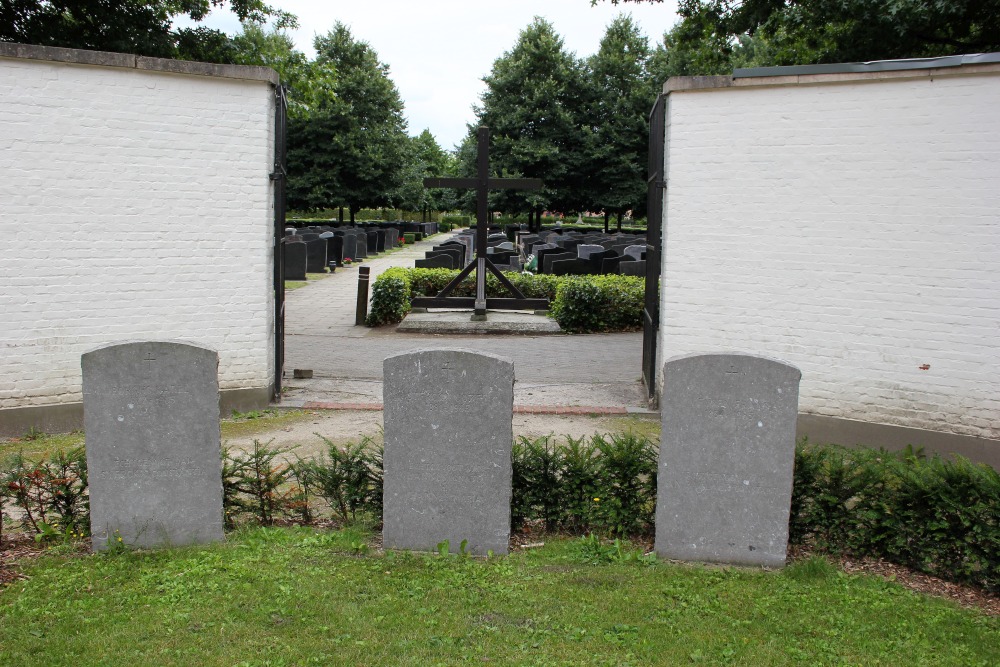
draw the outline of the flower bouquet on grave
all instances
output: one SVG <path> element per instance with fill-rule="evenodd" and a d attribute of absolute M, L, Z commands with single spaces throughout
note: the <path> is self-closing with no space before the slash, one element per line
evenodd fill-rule
<path fill-rule="evenodd" d="M 344 257 L 343 260 L 343 264 L 345 265 L 349 265 L 353 263 L 353 262 L 352 258 L 348 257 Z"/>

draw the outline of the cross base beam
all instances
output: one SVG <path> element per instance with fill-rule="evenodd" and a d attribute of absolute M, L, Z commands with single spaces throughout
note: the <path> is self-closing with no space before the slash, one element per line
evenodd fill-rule
<path fill-rule="evenodd" d="M 542 298 L 515 298 L 498 297 L 486 299 L 486 308 L 500 310 L 548 310 L 550 300 Z M 412 301 L 412 307 L 429 308 L 476 308 L 476 297 L 414 297 Z"/>

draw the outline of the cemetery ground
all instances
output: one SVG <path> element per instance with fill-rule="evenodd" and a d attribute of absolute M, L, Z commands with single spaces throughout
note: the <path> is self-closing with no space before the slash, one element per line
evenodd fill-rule
<path fill-rule="evenodd" d="M 237 521 L 221 544 L 154 551 L 128 550 L 108 538 L 108 551 L 93 556 L 81 533 L 47 533 L 38 545 L 31 536 L 6 529 L 0 545 L 0 664 L 211 664 L 228 665 L 382 664 L 909 664 L 993 665 L 1000 661 L 1000 616 L 996 597 L 874 560 L 827 560 L 796 546 L 785 570 L 680 564 L 654 558 L 648 532 L 630 533 L 631 541 L 605 530 L 546 532 L 540 520 L 526 520 L 512 537 L 510 556 L 479 558 L 451 553 L 444 542 L 433 555 L 383 549 L 378 517 L 365 513 L 296 521 L 294 510 L 263 522 Z M 223 445 L 249 453 L 261 443 L 283 450 L 286 461 L 366 438 L 377 447 L 382 415 L 378 409 L 315 409 L 325 404 L 343 408 L 358 402 L 374 408 L 382 401 L 380 361 L 395 351 L 429 346 L 385 331 L 350 331 L 328 313 L 292 325 L 290 359 L 320 359 L 318 378 L 290 384 L 286 408 L 236 415 L 222 424 Z M 660 425 L 644 409 L 628 335 L 465 340 L 465 346 L 514 357 L 520 382 L 515 394 L 514 436 L 636 433 L 656 442 Z M 0 459 L 17 450 L 37 458 L 83 445 L 84 434 L 32 434 L 0 444 Z M 335 274 L 301 288 L 301 307 L 322 294 L 336 302 Z M 587 496 L 584 515 L 599 517 L 610 499 Z M 451 337 L 437 337 L 440 348 L 455 345 Z"/>
<path fill-rule="evenodd" d="M 243 529 L 216 546 L 156 551 L 82 555 L 65 546 L 24 566 L 27 579 L 13 582 L 0 593 L 0 664 L 306 665 L 311 664 L 417 665 L 437 664 L 560 665 L 653 665 L 700 664 L 769 665 L 821 664 L 894 665 L 996 665 L 1000 642 L 999 618 L 912 592 L 878 577 L 845 574 L 818 557 L 797 562 L 780 572 L 655 562 L 633 544 L 604 544 L 588 539 L 544 536 L 544 546 L 520 549 L 506 557 L 485 558 L 381 552 L 371 532 L 359 526 L 327 531 L 291 527 Z"/>
<path fill-rule="evenodd" d="M 311 526 L 243 527 L 229 533 L 224 544 L 151 552 L 117 550 L 93 556 L 84 540 L 57 540 L 41 546 L 25 535 L 5 534 L 0 552 L 0 664 L 203 664 L 207 665 L 408 664 L 666 665 L 679 664 L 876 664 L 993 665 L 1000 657 L 1000 601 L 995 597 L 873 560 L 826 560 L 793 548 L 791 565 L 782 571 L 658 562 L 650 555 L 651 541 L 546 533 L 535 523 L 515 535 L 507 557 L 478 558 L 383 551 L 377 523 L 365 517 L 352 524 L 326 522 Z M 336 439 L 350 432 L 378 433 L 380 411 L 270 410 L 234 416 L 222 423 L 223 442 L 243 448 L 255 440 L 285 444 L 304 442 L 298 451 L 308 455 L 321 433 Z M 656 440 L 660 424 L 644 416 L 516 414 L 514 434 L 621 432 L 632 428 Z M 83 434 L 36 434 L 0 445 L 0 458 L 17 447 L 38 456 L 82 444 Z"/>

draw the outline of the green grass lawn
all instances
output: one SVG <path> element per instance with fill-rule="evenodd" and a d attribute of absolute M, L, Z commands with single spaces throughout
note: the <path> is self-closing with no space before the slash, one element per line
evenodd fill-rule
<path fill-rule="evenodd" d="M 85 556 L 48 555 L 27 567 L 29 578 L 0 591 L 0 665 L 243 665 L 254 666 L 327 665 L 832 665 L 995 665 L 1000 663 L 1000 619 L 916 594 L 878 578 L 845 575 L 819 559 L 806 561 L 779 572 L 647 562 L 634 552 L 622 558 L 580 540 L 553 539 L 543 548 L 486 560 L 400 553 L 372 554 L 365 551 L 370 535 L 360 530 L 325 532 L 298 528 L 245 530 L 231 535 L 223 545 L 158 552 Z"/>

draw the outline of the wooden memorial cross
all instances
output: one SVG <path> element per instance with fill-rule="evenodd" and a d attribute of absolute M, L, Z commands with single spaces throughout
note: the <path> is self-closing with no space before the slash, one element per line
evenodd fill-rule
<path fill-rule="evenodd" d="M 504 309 L 511 310 L 548 308 L 548 299 L 527 298 L 500 272 L 487 255 L 488 211 L 488 190 L 493 189 L 538 189 L 542 187 L 541 179 L 521 178 L 490 178 L 489 173 L 489 128 L 480 126 L 478 133 L 477 178 L 424 178 L 424 188 L 475 188 L 477 192 L 477 220 L 475 260 L 471 262 L 443 289 L 435 297 L 416 297 L 411 304 L 416 307 L 461 308 L 474 307 L 474 319 L 485 319 L 487 309 Z M 448 296 L 472 271 L 476 272 L 476 294 L 474 298 Z M 492 272 L 511 296 L 498 298 L 486 298 L 486 271 Z"/>

